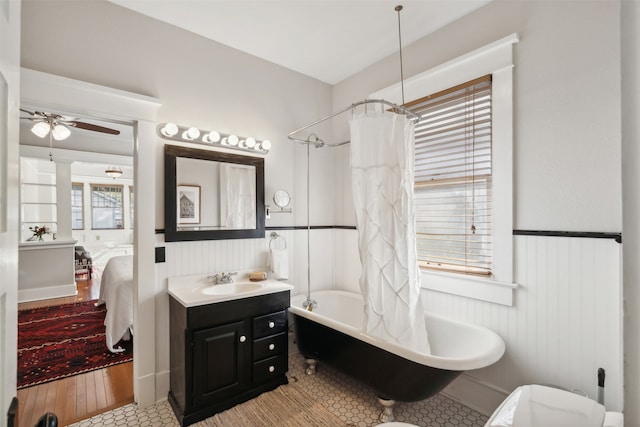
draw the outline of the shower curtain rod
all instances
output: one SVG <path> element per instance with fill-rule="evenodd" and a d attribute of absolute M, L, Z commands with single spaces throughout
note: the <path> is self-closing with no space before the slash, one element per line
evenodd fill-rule
<path fill-rule="evenodd" d="M 399 114 L 404 114 L 417 123 L 421 120 L 419 115 L 403 107 L 388 101 L 381 99 L 365 99 L 365 100 L 354 103 L 347 107 L 331 114 L 296 130 L 288 134 L 288 138 L 293 141 L 306 144 L 314 144 L 318 148 L 324 146 L 340 146 L 350 143 L 350 140 L 337 143 L 327 143 L 322 140 L 312 133 L 305 139 L 296 138 L 293 135 L 323 122 L 334 117 L 351 110 L 359 106 L 369 104 L 382 104 L 391 107 L 390 111 Z M 314 140 L 309 139 L 313 136 Z"/>

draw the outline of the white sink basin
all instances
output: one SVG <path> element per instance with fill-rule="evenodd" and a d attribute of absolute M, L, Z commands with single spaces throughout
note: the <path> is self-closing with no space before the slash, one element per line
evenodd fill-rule
<path fill-rule="evenodd" d="M 238 294 L 255 291 L 263 287 L 263 284 L 257 283 L 229 283 L 227 284 L 223 284 L 213 285 L 207 288 L 201 289 L 201 292 L 207 295 L 225 295 Z"/>
<path fill-rule="evenodd" d="M 254 282 L 249 281 L 248 274 L 239 274 L 238 280 L 232 283 L 224 284 L 212 285 L 208 277 L 212 274 L 202 275 L 183 276 L 171 277 L 168 278 L 168 293 L 176 299 L 181 304 L 186 307 L 190 307 L 239 299 L 283 291 L 293 290 L 293 286 L 279 281 L 269 280 Z"/>

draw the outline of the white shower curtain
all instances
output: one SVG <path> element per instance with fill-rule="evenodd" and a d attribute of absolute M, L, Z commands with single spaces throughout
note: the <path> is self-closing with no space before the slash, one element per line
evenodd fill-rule
<path fill-rule="evenodd" d="M 255 168 L 241 165 L 227 164 L 220 164 L 221 204 L 221 213 L 222 225 L 229 229 L 251 229 L 256 227 L 256 207 L 255 202 L 256 198 L 255 187 Z"/>
<path fill-rule="evenodd" d="M 414 125 L 404 116 L 388 112 L 367 112 L 350 119 L 352 186 L 358 232 L 358 240 L 362 272 L 360 279 L 360 287 L 365 303 L 365 332 L 423 353 L 430 352 L 420 294 L 420 277 L 416 251 L 413 186 L 414 168 Z"/>

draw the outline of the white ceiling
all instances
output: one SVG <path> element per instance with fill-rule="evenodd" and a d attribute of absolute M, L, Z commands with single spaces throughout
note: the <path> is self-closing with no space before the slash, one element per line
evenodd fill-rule
<path fill-rule="evenodd" d="M 324 0 L 109 0 L 112 2 L 143 14 L 174 25 L 271 62 L 331 84 L 337 83 L 399 50 L 398 35 L 398 16 L 394 6 L 403 5 L 401 13 L 402 43 L 404 47 L 487 3 L 492 0 L 355 0 L 348 1 Z"/>
<path fill-rule="evenodd" d="M 401 3 L 403 9 L 400 13 L 403 48 L 417 40 L 491 1 L 487 0 L 353 0 L 349 1 L 327 0 L 108 0 L 114 3 L 176 26 L 327 83 L 335 84 L 398 51 L 398 15 L 394 8 Z M 115 136 L 73 128 L 70 137 L 64 141 L 53 141 L 54 147 L 80 151 L 130 156 L 133 150 L 133 134 L 131 125 L 107 122 L 86 117 L 79 117 L 59 111 L 50 111 L 91 123 L 120 130 L 121 136 Z M 21 120 L 21 144 L 47 147 L 50 140 L 38 138 L 30 132 L 31 120 Z M 21 106 L 33 111 L 37 106 Z"/>

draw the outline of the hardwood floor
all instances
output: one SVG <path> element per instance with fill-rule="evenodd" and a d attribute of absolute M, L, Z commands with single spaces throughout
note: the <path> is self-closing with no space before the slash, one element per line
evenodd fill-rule
<path fill-rule="evenodd" d="M 34 427 L 39 417 L 48 412 L 54 412 L 58 417 L 59 425 L 64 426 L 133 402 L 133 363 L 129 362 L 105 368 L 18 390 L 19 407 L 18 412 L 18 427 Z M 61 298 L 19 304 L 18 308 L 22 309 L 97 299 L 99 295 L 99 288 L 93 280 L 81 280 L 77 282 L 78 296 Z"/>

